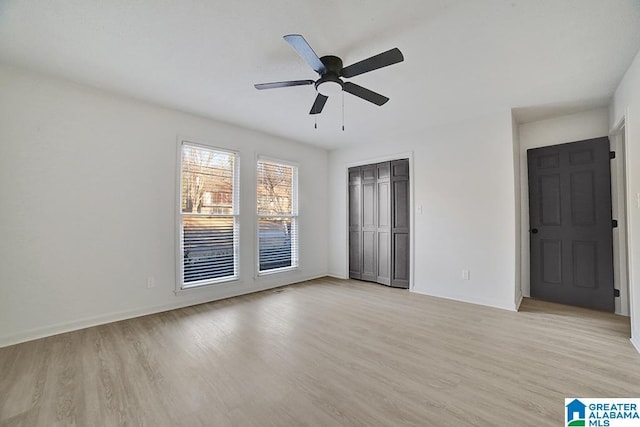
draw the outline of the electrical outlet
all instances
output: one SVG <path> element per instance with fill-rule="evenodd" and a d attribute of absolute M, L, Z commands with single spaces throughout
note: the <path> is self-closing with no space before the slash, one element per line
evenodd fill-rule
<path fill-rule="evenodd" d="M 155 286 L 155 281 L 154 277 L 151 276 L 147 278 L 147 288 L 154 288 Z"/>
<path fill-rule="evenodd" d="M 466 269 L 463 269 L 462 272 L 462 279 L 465 280 L 470 280 L 470 271 Z"/>

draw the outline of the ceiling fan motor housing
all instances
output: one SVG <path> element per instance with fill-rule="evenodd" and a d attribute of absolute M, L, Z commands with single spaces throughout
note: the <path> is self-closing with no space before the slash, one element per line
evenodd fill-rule
<path fill-rule="evenodd" d="M 324 64 L 326 71 L 315 83 L 316 90 L 321 94 L 327 96 L 339 94 L 342 90 L 343 86 L 343 82 L 339 77 L 344 64 L 339 57 L 328 55 L 330 56 L 324 56 L 319 60 Z"/>
<path fill-rule="evenodd" d="M 321 61 L 324 65 L 326 69 L 326 74 L 334 74 L 339 77 L 341 71 L 343 67 L 343 63 L 340 57 L 331 55 L 327 55 L 320 58 Z"/>

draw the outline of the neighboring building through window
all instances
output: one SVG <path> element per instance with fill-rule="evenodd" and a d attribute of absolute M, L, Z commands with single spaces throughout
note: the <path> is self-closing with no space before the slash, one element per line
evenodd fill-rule
<path fill-rule="evenodd" d="M 238 159 L 236 154 L 189 143 L 183 141 L 181 149 L 180 190 L 180 262 L 180 288 L 185 289 L 238 278 Z"/>
<path fill-rule="evenodd" d="M 297 191 L 298 168 L 293 165 L 265 159 L 260 159 L 257 164 L 257 211 L 258 233 L 258 273 L 282 271 L 298 267 L 298 214 Z"/>

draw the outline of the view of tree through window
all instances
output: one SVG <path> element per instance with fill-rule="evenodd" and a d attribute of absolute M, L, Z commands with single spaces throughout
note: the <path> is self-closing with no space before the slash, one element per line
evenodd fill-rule
<path fill-rule="evenodd" d="M 260 160 L 257 165 L 257 195 L 259 271 L 262 272 L 279 269 L 297 267 L 298 263 L 297 198 L 297 167 L 268 161 Z"/>
<path fill-rule="evenodd" d="M 238 239 L 236 165 L 237 160 L 234 154 L 186 144 L 182 145 L 181 196 L 182 234 L 181 242 L 183 258 L 183 287 L 188 287 L 206 284 L 223 279 L 237 278 L 238 266 L 237 255 Z"/>

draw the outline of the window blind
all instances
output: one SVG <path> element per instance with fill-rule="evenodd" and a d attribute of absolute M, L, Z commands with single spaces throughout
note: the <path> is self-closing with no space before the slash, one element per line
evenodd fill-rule
<path fill-rule="evenodd" d="M 259 160 L 257 166 L 258 265 L 258 273 L 298 267 L 298 214 L 297 183 L 298 167 L 265 160 Z"/>
<path fill-rule="evenodd" d="M 198 286 L 236 278 L 238 274 L 238 162 L 235 154 L 183 143 L 182 149 L 181 186 L 181 252 L 182 288 Z"/>

